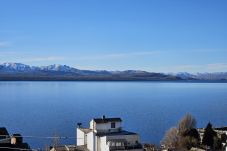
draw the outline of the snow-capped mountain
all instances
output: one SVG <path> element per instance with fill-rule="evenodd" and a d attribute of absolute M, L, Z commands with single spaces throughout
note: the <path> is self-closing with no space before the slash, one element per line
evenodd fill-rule
<path fill-rule="evenodd" d="M 177 73 L 169 73 L 169 75 L 173 75 L 182 78 L 180 79 L 189 80 L 227 80 L 227 72 L 222 72 L 206 73 L 197 73 L 193 74 L 186 72 L 181 72 Z"/>
<path fill-rule="evenodd" d="M 57 64 L 47 66 L 43 66 L 39 67 L 26 65 L 21 63 L 2 63 L 4 64 L 0 64 L 0 70 L 5 71 L 16 71 L 14 72 L 21 71 L 27 72 L 30 71 L 28 72 L 37 71 L 50 71 L 67 72 L 74 72 L 78 70 L 78 69 L 73 68 L 65 65 L 55 65 Z"/>
<path fill-rule="evenodd" d="M 170 75 L 176 76 L 181 78 L 182 79 L 186 79 L 184 80 L 189 79 L 195 79 L 195 75 L 192 74 L 187 72 L 180 72 L 178 73 L 167 73 Z"/>
<path fill-rule="evenodd" d="M 74 72 L 79 70 L 75 68 L 74 68 L 64 65 L 59 65 L 56 64 L 52 65 L 39 67 L 40 70 L 49 71 L 53 71 L 68 72 Z"/>
<path fill-rule="evenodd" d="M 198 73 L 194 76 L 198 79 L 203 80 L 227 80 L 227 72 L 215 72 L 213 73 Z"/>
<path fill-rule="evenodd" d="M 185 72 L 173 73 L 163 74 L 165 73 L 159 73 L 149 72 L 138 70 L 113 71 L 100 70 L 96 71 L 88 70 L 82 70 L 78 69 L 65 65 L 53 65 L 37 67 L 38 66 L 31 66 L 19 63 L 4 63 L 0 65 L 0 80 L 8 79 L 9 80 L 15 79 L 28 80 L 34 80 L 38 79 L 43 80 L 227 80 L 227 72 L 205 73 L 199 73 L 193 74 Z"/>
<path fill-rule="evenodd" d="M 0 69 L 1 69 L 5 70 L 3 69 L 7 70 L 11 71 L 9 70 L 14 71 L 29 71 L 33 69 L 28 65 L 23 64 L 19 63 L 2 63 L 4 64 L 0 64 Z"/>

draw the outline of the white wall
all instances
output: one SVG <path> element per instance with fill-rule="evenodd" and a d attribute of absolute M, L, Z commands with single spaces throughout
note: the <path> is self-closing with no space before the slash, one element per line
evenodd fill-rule
<path fill-rule="evenodd" d="M 96 137 L 93 131 L 91 133 L 90 131 L 87 135 L 87 147 L 89 150 L 90 151 L 95 151 L 96 147 L 95 143 L 96 141 Z"/>
<path fill-rule="evenodd" d="M 81 130 L 78 128 L 77 129 L 77 146 L 84 145 L 86 144 L 85 135 L 85 133 Z"/>
<path fill-rule="evenodd" d="M 98 131 L 108 131 L 115 132 L 119 130 L 120 127 L 121 129 L 121 122 L 114 122 L 115 124 L 115 128 L 111 128 L 111 123 L 113 122 L 101 123 L 97 123 L 93 120 L 91 120 L 90 123 L 90 129 L 95 129 L 93 130 L 97 132 Z"/>
<path fill-rule="evenodd" d="M 93 129 L 95 126 L 94 120 L 91 120 L 90 123 L 90 129 Z"/>
<path fill-rule="evenodd" d="M 129 144 L 126 145 L 136 145 L 136 141 L 139 142 L 140 142 L 139 137 L 137 134 L 133 135 L 123 135 L 107 136 L 99 137 L 95 136 L 95 132 L 99 131 L 109 131 L 111 132 L 118 131 L 119 128 L 121 128 L 121 122 L 115 122 L 115 128 L 111 128 L 111 122 L 106 123 L 102 123 L 98 124 L 94 122 L 94 120 L 90 121 L 90 129 L 94 129 L 94 131 L 88 133 L 86 139 L 87 137 L 87 148 L 91 151 L 109 151 L 109 146 L 107 145 L 107 141 L 113 139 L 125 139 Z M 141 151 L 144 149 L 136 149 L 132 151 Z"/>
<path fill-rule="evenodd" d="M 117 139 L 124 139 L 131 144 L 128 145 L 135 145 L 137 140 L 139 143 L 139 136 L 137 135 L 125 135 L 109 136 L 97 137 L 94 132 L 91 132 L 87 134 L 87 148 L 91 151 L 109 151 L 109 145 L 108 147 L 107 142 L 108 140 Z"/>
<path fill-rule="evenodd" d="M 100 137 L 100 151 L 109 151 L 109 146 L 107 145 L 106 136 L 102 137 Z"/>
<path fill-rule="evenodd" d="M 102 123 L 98 124 L 100 123 L 97 124 L 96 122 L 95 126 L 95 130 L 98 131 L 110 131 L 115 132 L 113 131 L 118 131 L 119 128 L 121 128 L 121 122 L 115 122 L 115 128 L 111 128 L 111 122 L 107 122 L 109 123 Z"/>

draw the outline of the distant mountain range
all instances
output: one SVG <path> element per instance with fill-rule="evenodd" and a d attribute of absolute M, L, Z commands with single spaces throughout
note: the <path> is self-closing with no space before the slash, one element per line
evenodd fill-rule
<path fill-rule="evenodd" d="M 56 80 L 98 80 L 103 81 L 107 80 L 114 81 L 167 81 L 195 80 L 205 80 L 214 81 L 216 80 L 227 81 L 227 72 L 211 73 L 203 73 L 191 74 L 186 72 L 176 73 L 167 73 L 169 74 L 161 73 L 149 72 L 137 70 L 113 71 L 99 70 L 95 71 L 91 70 L 82 70 L 71 67 L 64 65 L 53 65 L 37 67 L 38 66 L 31 66 L 19 63 L 4 63 L 0 65 L 0 80 L 51 80 L 49 81 Z"/>
<path fill-rule="evenodd" d="M 204 73 L 199 73 L 193 74 L 185 72 L 179 72 L 181 73 L 169 74 L 170 75 L 176 76 L 182 79 L 183 80 L 227 80 L 227 72 L 220 72 L 206 73 L 208 72 Z"/>

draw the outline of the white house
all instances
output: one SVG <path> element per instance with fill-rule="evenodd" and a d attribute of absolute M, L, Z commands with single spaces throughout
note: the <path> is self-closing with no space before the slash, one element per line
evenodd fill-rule
<path fill-rule="evenodd" d="M 122 125 L 122 120 L 119 118 L 106 118 L 104 115 L 102 118 L 98 118 L 90 120 L 90 127 L 88 128 L 82 128 L 80 123 L 78 126 L 77 131 L 77 146 L 86 146 L 87 149 L 91 151 L 119 151 L 117 150 L 126 151 L 143 151 L 142 145 L 139 142 L 139 135 L 135 133 L 122 130 L 121 123 Z"/>

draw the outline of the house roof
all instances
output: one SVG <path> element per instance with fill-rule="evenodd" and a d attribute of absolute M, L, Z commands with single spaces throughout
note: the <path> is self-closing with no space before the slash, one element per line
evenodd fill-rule
<path fill-rule="evenodd" d="M 69 145 L 66 145 L 62 146 L 58 146 L 51 149 L 51 150 L 56 151 L 90 151 L 85 147 L 87 146 L 81 146 Z"/>
<path fill-rule="evenodd" d="M 9 134 L 6 128 L 4 127 L 0 127 L 0 135 L 9 135 Z"/>
<path fill-rule="evenodd" d="M 12 151 L 12 150 L 16 151 L 17 150 L 25 150 L 30 149 L 29 145 L 27 143 L 15 144 L 7 143 L 3 143 L 1 144 L 0 142 L 0 150 L 8 151 Z"/>
<path fill-rule="evenodd" d="M 96 135 L 101 137 L 104 136 L 111 136 L 124 135 L 137 135 L 137 133 L 126 131 L 121 131 L 119 132 L 100 132 L 96 133 Z"/>
<path fill-rule="evenodd" d="M 227 131 L 227 127 L 221 127 L 217 128 L 213 128 L 216 130 L 218 130 Z"/>
<path fill-rule="evenodd" d="M 115 122 L 121 122 L 122 121 L 121 118 L 107 118 L 103 117 L 105 118 L 98 118 L 92 119 L 97 123 L 102 123 Z"/>
<path fill-rule="evenodd" d="M 1 134 L 0 139 L 3 139 L 7 137 L 8 135 L 9 137 L 9 134 L 6 128 L 4 127 L 0 127 L 0 136 Z"/>

